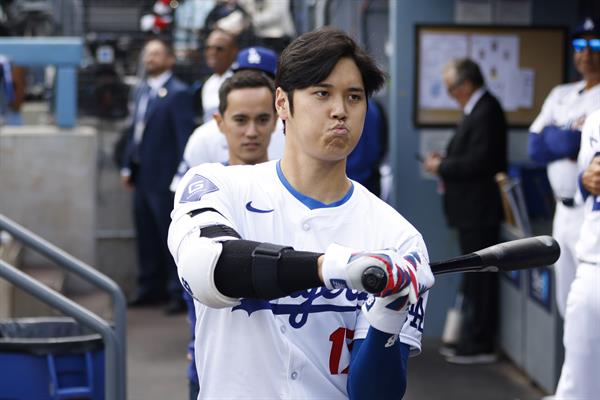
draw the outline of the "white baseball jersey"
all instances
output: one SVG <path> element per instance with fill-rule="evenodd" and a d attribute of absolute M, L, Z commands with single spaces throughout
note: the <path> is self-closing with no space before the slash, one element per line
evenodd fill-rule
<path fill-rule="evenodd" d="M 576 249 L 577 257 L 581 260 L 590 263 L 598 263 L 600 267 L 600 196 L 589 195 L 585 200 L 584 209 L 584 219 Z M 582 133 L 580 152 L 578 158 L 578 165 L 581 173 L 587 168 L 595 156 L 600 156 L 600 103 L 598 103 L 598 110 L 587 118 Z"/>
<path fill-rule="evenodd" d="M 203 114 L 203 120 L 205 123 L 211 120 L 214 114 L 218 111 L 219 103 L 219 89 L 226 79 L 233 75 L 232 70 L 228 70 L 221 75 L 214 73 L 204 82 L 201 91 Z"/>
<path fill-rule="evenodd" d="M 343 289 L 335 290 L 319 288 L 297 292 L 291 296 L 269 301 L 242 299 L 235 307 L 218 309 L 210 308 L 196 301 L 196 363 L 199 374 L 200 398 L 297 399 L 335 399 L 348 397 L 346 386 L 353 339 L 365 339 L 369 325 L 361 310 L 361 305 L 367 297 L 365 293 Z M 219 164 L 205 164 L 191 169 L 184 177 L 176 193 L 172 229 L 177 229 L 177 220 L 183 214 L 199 208 L 213 208 L 223 215 L 243 239 L 293 246 L 295 250 L 322 252 L 333 242 L 358 249 L 378 249 L 394 247 L 401 255 L 416 250 L 423 258 L 423 270 L 430 272 L 424 242 L 417 230 L 392 208 L 356 182 L 342 199 L 332 204 L 324 205 L 297 192 L 285 178 L 276 160 L 253 166 L 223 166 Z M 408 316 L 400 335 L 400 340 L 410 346 L 412 355 L 419 352 L 428 293 L 423 293 L 417 304 L 410 307 Z M 172 253 L 179 244 L 170 243 Z"/>
<path fill-rule="evenodd" d="M 540 133 L 545 126 L 554 125 L 564 129 L 573 129 L 581 125 L 583 119 L 600 106 L 600 84 L 584 92 L 585 82 L 580 81 L 575 83 L 560 85 L 554 88 L 545 101 L 541 112 L 530 127 L 530 131 L 534 133 Z M 564 317 L 567 298 L 577 267 L 577 260 L 575 256 L 575 244 L 578 239 L 584 211 L 577 205 L 569 207 L 557 201 L 553 224 L 552 234 L 561 246 L 561 255 L 554 268 L 556 280 L 556 299 L 559 312 Z M 550 183 L 555 196 L 561 199 L 573 199 L 577 191 L 577 163 L 573 160 L 566 158 L 550 162 L 547 167 L 547 172 Z"/>
<path fill-rule="evenodd" d="M 582 124 L 584 119 L 600 106 L 600 84 L 584 92 L 585 81 L 580 81 L 575 83 L 560 85 L 554 88 L 545 100 L 542 110 L 530 127 L 530 132 L 539 133 L 548 125 L 554 125 L 564 129 L 574 129 Z M 548 177 L 556 196 L 560 198 L 573 198 L 576 192 L 576 176 L 577 170 L 575 161 L 563 159 L 548 163 Z"/>
<path fill-rule="evenodd" d="M 196 128 L 188 140 L 184 151 L 183 158 L 174 177 L 170 186 L 171 191 L 175 192 L 180 181 L 189 168 L 206 163 L 220 163 L 225 164 L 229 159 L 228 144 L 225 135 L 220 131 L 215 118 Z M 270 143 L 268 149 L 269 160 L 280 159 L 283 155 L 285 140 L 282 121 L 278 119 L 275 129 L 272 134 Z"/>
<path fill-rule="evenodd" d="M 600 360 L 600 331 L 598 327 L 598 316 L 600 312 L 600 236 L 600 196 L 589 195 L 585 200 L 584 209 L 584 218 L 576 248 L 576 254 L 580 261 L 576 271 L 576 276 L 571 285 L 567 301 L 564 328 L 565 357 L 555 397 L 557 399 L 596 399 L 600 391 L 600 381 L 597 374 L 598 360 Z M 600 109 L 587 118 L 582 131 L 581 146 L 578 161 L 580 172 L 584 171 L 596 155 L 600 155 Z"/>

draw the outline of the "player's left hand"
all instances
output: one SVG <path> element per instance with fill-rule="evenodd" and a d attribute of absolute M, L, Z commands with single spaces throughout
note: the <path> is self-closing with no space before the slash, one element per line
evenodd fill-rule
<path fill-rule="evenodd" d="M 393 334 L 397 334 L 401 331 L 406 319 L 408 312 L 408 307 L 407 297 L 399 293 L 384 298 L 380 297 L 369 296 L 369 297 L 362 307 L 363 313 L 371 326 L 383 332 Z"/>
<path fill-rule="evenodd" d="M 362 282 L 362 277 L 365 270 L 374 266 L 383 270 L 387 276 L 387 285 L 381 292 L 374 294 L 380 298 L 397 294 L 407 298 L 410 304 L 416 303 L 419 296 L 419 285 L 417 274 L 421 261 L 420 257 L 414 252 L 402 258 L 394 249 L 387 249 L 368 252 L 355 252 L 349 248 L 332 243 L 325 252 L 322 269 L 323 281 L 328 289 L 346 288 L 365 291 Z"/>

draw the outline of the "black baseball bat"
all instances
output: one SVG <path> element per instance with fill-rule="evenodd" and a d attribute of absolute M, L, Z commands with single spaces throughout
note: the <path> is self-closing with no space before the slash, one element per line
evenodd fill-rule
<path fill-rule="evenodd" d="M 494 245 L 471 253 L 446 260 L 429 263 L 430 267 L 434 275 L 468 272 L 493 272 L 518 270 L 550 265 L 554 263 L 560 256 L 560 247 L 554 238 L 550 236 L 536 236 L 528 238 L 514 240 Z M 365 290 L 371 293 L 380 293 L 387 284 L 387 275 L 381 268 L 373 266 L 364 271 L 361 280 Z"/>

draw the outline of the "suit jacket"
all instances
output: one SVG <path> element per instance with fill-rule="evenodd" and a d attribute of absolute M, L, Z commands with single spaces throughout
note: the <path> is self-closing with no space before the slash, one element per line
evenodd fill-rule
<path fill-rule="evenodd" d="M 507 127 L 504 113 L 497 99 L 487 91 L 476 104 L 470 114 L 466 116 L 458 126 L 455 134 L 449 143 L 446 154 L 439 167 L 439 173 L 445 185 L 444 199 L 444 209 L 449 225 L 461 229 L 498 226 L 503 218 L 503 210 L 499 188 L 495 180 L 495 174 L 507 170 Z"/>
<path fill-rule="evenodd" d="M 155 96 L 149 100 L 146 113 L 146 121 L 141 143 L 135 145 L 133 137 L 135 118 L 129 128 L 128 138 L 122 166 L 131 169 L 134 184 L 137 190 L 142 190 L 153 193 L 168 191 L 170 183 L 182 158 L 184 149 L 188 139 L 195 127 L 192 97 L 187 85 L 172 76 L 165 83 Z M 142 90 L 138 89 L 135 95 L 135 117 L 141 94 Z"/>

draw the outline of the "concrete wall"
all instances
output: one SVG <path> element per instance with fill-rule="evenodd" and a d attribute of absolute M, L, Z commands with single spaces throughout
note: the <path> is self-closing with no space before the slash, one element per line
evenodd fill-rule
<path fill-rule="evenodd" d="M 97 191 L 97 206 L 96 213 L 97 221 L 95 234 L 96 244 L 96 268 L 116 281 L 127 295 L 133 292 L 135 288 L 135 280 L 137 268 L 137 260 L 135 252 L 135 232 L 133 226 L 132 192 L 125 189 L 121 186 L 119 170 L 113 160 L 113 149 L 122 129 L 123 121 L 113 122 L 92 120 L 80 122 L 91 124 L 96 127 L 98 136 Z"/>
<path fill-rule="evenodd" d="M 97 142 L 95 129 L 87 127 L 65 130 L 52 126 L 22 126 L 18 127 L 3 127 L 0 132 L 0 212 L 30 230 L 90 265 L 94 265 L 96 258 L 95 234 L 96 224 L 96 184 Z M 41 257 L 26 252 L 25 263 L 30 264 L 46 263 Z M 68 279 L 67 289 L 77 290 L 87 288 L 78 281 Z"/>

